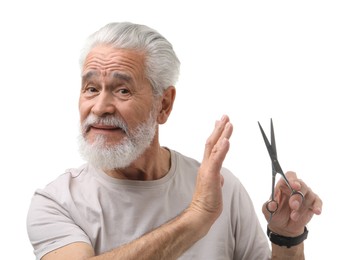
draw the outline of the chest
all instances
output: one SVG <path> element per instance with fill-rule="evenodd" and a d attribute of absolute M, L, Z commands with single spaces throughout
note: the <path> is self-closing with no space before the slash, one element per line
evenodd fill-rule
<path fill-rule="evenodd" d="M 78 214 L 75 218 L 75 222 L 80 224 L 81 227 L 89 237 L 97 252 L 105 252 L 131 241 L 174 218 L 187 208 L 193 196 L 193 189 L 176 189 L 174 185 L 166 185 L 164 186 L 148 188 L 126 187 L 122 187 L 119 189 L 111 189 L 104 187 L 99 187 L 91 191 L 82 198 L 76 200 L 76 205 Z"/>

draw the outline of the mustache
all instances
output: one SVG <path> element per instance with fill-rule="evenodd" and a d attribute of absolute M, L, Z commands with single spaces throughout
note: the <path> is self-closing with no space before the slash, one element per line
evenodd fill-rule
<path fill-rule="evenodd" d="M 90 129 L 92 125 L 97 124 L 107 126 L 114 127 L 122 129 L 125 133 L 128 133 L 128 127 L 125 121 L 122 119 L 118 117 L 114 116 L 109 116 L 99 117 L 93 114 L 91 114 L 83 121 L 81 126 L 83 134 L 87 133 Z"/>

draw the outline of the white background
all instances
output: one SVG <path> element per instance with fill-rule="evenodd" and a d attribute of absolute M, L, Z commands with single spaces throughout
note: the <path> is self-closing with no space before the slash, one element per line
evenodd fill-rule
<path fill-rule="evenodd" d="M 0 246 L 7 259 L 34 259 L 26 231 L 26 216 L 31 196 L 36 188 L 42 187 L 70 167 L 79 166 L 82 162 L 77 150 L 78 122 L 77 101 L 80 85 L 78 56 L 86 36 L 107 23 L 114 21 L 130 21 L 148 25 L 156 29 L 172 42 L 182 63 L 180 80 L 177 85 L 177 97 L 173 112 L 167 124 L 161 127 L 161 144 L 201 160 L 205 140 L 212 130 L 215 120 L 228 113 L 234 125 L 231 149 L 225 163 L 242 181 L 250 193 L 264 228 L 265 222 L 261 212 L 261 205 L 269 197 L 271 181 L 271 164 L 256 121 L 260 121 L 269 134 L 269 119 L 274 118 L 279 159 L 284 170 L 294 170 L 325 200 L 322 216 L 314 217 L 309 226 L 310 234 L 305 244 L 307 259 L 343 259 L 350 251 L 351 220 L 349 215 L 351 203 L 350 189 L 352 133 L 351 71 L 352 67 L 352 4 L 348 1 L 223 1 L 126 1 L 24 1 L 13 1 L 0 3 L 0 40 L 1 110 L 0 145 L 1 158 L 0 221 L 1 229 Z"/>

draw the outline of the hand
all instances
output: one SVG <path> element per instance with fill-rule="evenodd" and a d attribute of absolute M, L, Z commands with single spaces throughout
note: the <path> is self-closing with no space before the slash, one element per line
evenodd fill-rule
<path fill-rule="evenodd" d="M 275 188 L 275 194 L 274 192 L 275 199 L 278 203 L 278 208 L 276 212 L 273 216 L 269 224 L 269 229 L 276 233 L 284 236 L 295 237 L 302 234 L 306 225 L 312 218 L 314 214 L 320 215 L 322 210 L 322 200 L 301 180 L 297 178 L 296 173 L 287 171 L 286 176 L 290 184 L 294 190 L 299 191 L 304 195 L 304 199 L 298 194 L 291 196 L 291 191 L 282 178 L 280 179 Z M 263 206 L 262 210 L 267 220 L 270 218 L 270 214 L 266 208 L 266 202 Z M 268 205 L 272 207 L 276 205 Z"/>
<path fill-rule="evenodd" d="M 229 139 L 232 133 L 233 127 L 229 120 L 228 116 L 223 116 L 221 120 L 216 122 L 214 130 L 206 142 L 203 160 L 199 169 L 196 185 L 196 189 L 191 203 L 189 209 L 202 217 L 206 222 L 208 219 L 211 224 L 218 218 L 222 211 L 222 192 L 223 178 L 220 173 L 223 162 L 229 149 Z"/>

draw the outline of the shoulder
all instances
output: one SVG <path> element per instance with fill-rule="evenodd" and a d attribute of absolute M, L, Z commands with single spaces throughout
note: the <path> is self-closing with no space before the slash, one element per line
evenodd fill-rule
<path fill-rule="evenodd" d="M 179 166 L 191 168 L 199 168 L 200 164 L 200 162 L 199 161 L 195 159 L 185 155 L 179 152 L 174 150 L 170 150 L 171 154 L 171 156 L 175 158 L 175 163 Z"/>
<path fill-rule="evenodd" d="M 221 172 L 222 176 L 223 175 L 225 183 L 227 183 L 231 185 L 232 186 L 236 186 L 238 188 L 242 188 L 243 186 L 239 178 L 229 169 L 225 167 L 222 167 Z"/>
<path fill-rule="evenodd" d="M 176 166 L 176 170 L 182 170 L 182 172 L 187 172 L 192 174 L 197 175 L 201 162 L 196 159 L 193 158 L 185 155 L 177 151 L 171 150 L 170 150 L 172 158 L 173 164 L 177 165 Z M 224 188 L 227 189 L 233 189 L 240 190 L 244 189 L 244 188 L 241 183 L 241 182 L 232 171 L 227 168 L 223 167 L 222 166 L 221 173 L 223 176 L 225 181 L 225 185 Z"/>
<path fill-rule="evenodd" d="M 27 215 L 27 229 L 28 235 L 38 259 L 49 251 L 77 241 L 90 242 L 86 235 L 74 221 L 73 216 L 78 215 L 75 206 L 76 201 L 73 193 L 77 191 L 77 182 L 87 182 L 88 177 L 86 164 L 79 168 L 69 169 L 62 174 L 43 188 L 35 191 L 30 204 Z"/>
<path fill-rule="evenodd" d="M 71 168 L 67 169 L 60 175 L 54 180 L 47 184 L 44 188 L 38 189 L 36 190 L 35 194 L 42 194 L 40 193 L 49 194 L 56 194 L 56 193 L 60 194 L 67 189 L 68 189 L 76 182 L 80 182 L 84 181 L 88 178 L 90 177 L 88 173 L 89 168 L 87 164 L 85 164 L 77 168 Z"/>

